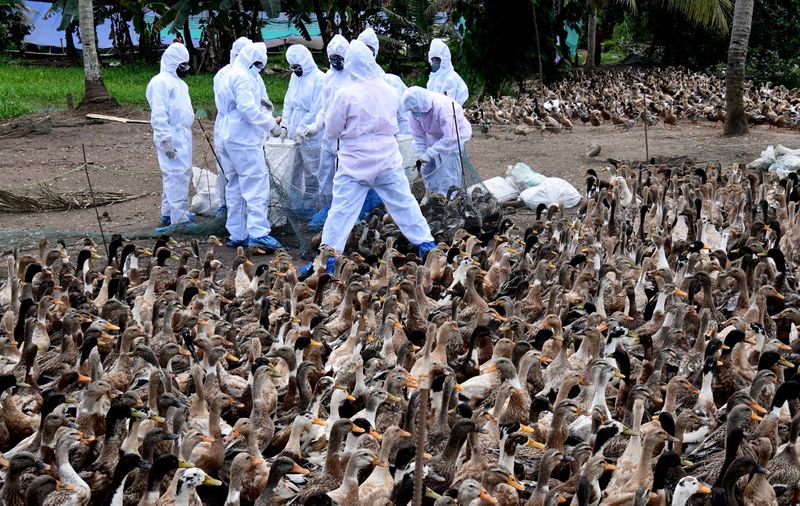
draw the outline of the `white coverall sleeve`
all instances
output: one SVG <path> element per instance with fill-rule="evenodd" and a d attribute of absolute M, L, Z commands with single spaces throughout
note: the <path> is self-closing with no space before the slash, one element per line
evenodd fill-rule
<path fill-rule="evenodd" d="M 318 116 L 322 111 L 322 86 L 319 85 L 315 87 L 314 94 L 312 98 L 312 104 L 308 112 L 300 119 L 300 128 L 303 129 L 316 125 Z"/>
<path fill-rule="evenodd" d="M 463 82 L 457 74 L 448 76 L 443 85 L 442 93 L 446 95 L 460 105 L 465 103 L 469 96 L 468 90 Z"/>
<path fill-rule="evenodd" d="M 172 129 L 169 123 L 169 90 L 167 85 L 162 81 L 158 80 L 152 83 L 152 94 L 150 102 L 151 112 L 150 122 L 154 132 L 154 140 L 159 145 L 172 140 Z"/>
<path fill-rule="evenodd" d="M 413 141 L 413 146 L 415 153 L 418 157 L 423 155 L 426 151 L 427 145 L 427 136 L 419 121 L 412 116 L 409 120 L 409 124 Z"/>
<path fill-rule="evenodd" d="M 433 158 L 438 155 L 442 155 L 452 150 L 457 147 L 457 137 L 452 114 L 448 115 L 446 111 L 435 111 L 436 119 L 443 134 L 441 137 L 424 151 L 428 157 Z"/>
<path fill-rule="evenodd" d="M 266 112 L 260 105 L 260 99 L 263 97 L 255 97 L 252 91 L 252 84 L 238 76 L 233 79 L 233 91 L 235 98 L 236 108 L 245 120 L 249 123 L 267 132 L 275 128 L 276 122 L 272 115 Z"/>
<path fill-rule="evenodd" d="M 325 114 L 325 124 L 327 136 L 334 139 L 339 138 L 345 128 L 348 114 L 348 100 L 342 93 L 338 93 L 334 97 L 330 105 Z"/>

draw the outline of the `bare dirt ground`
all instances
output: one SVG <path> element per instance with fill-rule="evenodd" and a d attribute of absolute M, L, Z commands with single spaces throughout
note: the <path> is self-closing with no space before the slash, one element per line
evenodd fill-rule
<path fill-rule="evenodd" d="M 87 123 L 83 116 L 65 112 L 51 114 L 40 131 L 17 137 L 2 134 L 10 125 L 0 125 L 0 189 L 17 191 L 21 188 L 31 191 L 39 181 L 48 181 L 67 191 L 87 189 L 86 177 L 82 169 L 84 145 L 94 191 L 122 191 L 133 200 L 100 208 L 105 232 L 130 234 L 157 226 L 160 203 L 161 181 L 149 124 Z M 641 125 L 624 133 L 610 124 L 597 127 L 577 126 L 572 133 L 515 135 L 511 127 L 493 127 L 488 135 L 477 131 L 467 147 L 471 160 L 484 178 L 503 174 L 508 165 L 521 161 L 548 176 L 562 177 L 583 190 L 585 169 L 606 167 L 606 158 L 641 160 L 645 158 L 644 129 Z M 795 132 L 756 128 L 746 137 L 724 138 L 718 125 L 685 123 L 669 130 L 657 125 L 649 129 L 649 152 L 651 157 L 688 155 L 698 162 L 719 162 L 726 164 L 752 161 L 767 145 L 779 143 L 794 148 L 800 147 L 800 138 Z M 97 233 L 97 224 L 94 209 L 32 213 L 0 213 L 0 230 L 8 234 L 0 236 L 0 252 L 18 243 L 29 248 L 44 232 L 66 230 L 81 233 Z M 214 167 L 213 155 L 199 127 L 194 125 L 194 164 L 206 168 Z M 603 150 L 596 158 L 586 158 L 585 153 L 591 144 L 599 144 Z M 124 111 L 116 113 L 130 118 L 147 119 L 147 113 L 140 111 Z M 39 122 L 43 116 L 14 120 Z M 205 120 L 204 124 L 210 136 L 213 122 Z"/>

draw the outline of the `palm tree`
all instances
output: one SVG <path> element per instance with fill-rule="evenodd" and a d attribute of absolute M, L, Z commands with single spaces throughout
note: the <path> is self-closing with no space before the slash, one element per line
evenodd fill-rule
<path fill-rule="evenodd" d="M 78 11 L 81 39 L 83 50 L 83 57 L 85 84 L 85 94 L 78 107 L 90 107 L 95 104 L 101 103 L 107 105 L 112 104 L 116 105 L 116 101 L 110 96 L 101 76 L 101 68 L 97 48 L 95 29 L 93 5 L 92 0 L 78 0 Z"/>
<path fill-rule="evenodd" d="M 754 0 L 736 0 L 734 10 L 725 81 L 726 87 L 726 113 L 724 129 L 724 135 L 742 135 L 748 133 L 748 125 L 744 110 L 743 100 L 745 64 L 751 27 L 754 4 Z"/>

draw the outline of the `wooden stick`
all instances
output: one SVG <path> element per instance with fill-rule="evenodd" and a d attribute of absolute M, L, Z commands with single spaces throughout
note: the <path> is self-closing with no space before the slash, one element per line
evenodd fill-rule
<path fill-rule="evenodd" d="M 99 213 L 94 196 L 93 189 L 88 171 L 88 165 L 86 157 L 85 146 L 86 145 L 82 144 L 83 165 L 86 176 L 96 216 L 102 239 L 107 258 L 110 258 L 108 248 L 105 237 Z"/>
<path fill-rule="evenodd" d="M 93 119 L 109 121 L 125 123 L 140 124 L 147 124 L 151 123 L 147 120 L 132 119 L 108 115 L 98 114 L 87 114 L 86 117 L 90 119 Z"/>
<path fill-rule="evenodd" d="M 423 497 L 423 487 L 425 475 L 424 468 L 424 457 L 426 442 L 426 431 L 427 409 L 429 401 L 429 382 L 426 378 L 424 387 L 420 391 L 419 403 L 420 403 L 417 415 L 417 422 L 415 434 L 416 440 L 414 479 L 413 506 L 421 506 Z"/>

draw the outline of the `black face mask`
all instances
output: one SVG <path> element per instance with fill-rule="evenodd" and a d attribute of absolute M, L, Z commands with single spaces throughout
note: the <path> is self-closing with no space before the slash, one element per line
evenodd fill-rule
<path fill-rule="evenodd" d="M 343 70 L 344 64 L 344 59 L 342 56 L 338 55 L 332 55 L 329 59 L 331 66 L 334 70 L 339 71 Z"/>
<path fill-rule="evenodd" d="M 176 69 L 176 75 L 181 78 L 185 77 L 189 73 L 190 67 L 188 63 L 184 62 L 179 65 Z"/>
<path fill-rule="evenodd" d="M 295 64 L 290 66 L 290 68 L 295 75 L 299 77 L 303 76 L 303 71 L 302 67 L 298 64 Z"/>
<path fill-rule="evenodd" d="M 436 72 L 440 69 L 441 61 L 441 59 L 437 57 L 435 57 L 430 60 L 431 65 L 431 71 L 435 73 Z"/>

